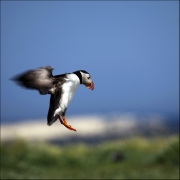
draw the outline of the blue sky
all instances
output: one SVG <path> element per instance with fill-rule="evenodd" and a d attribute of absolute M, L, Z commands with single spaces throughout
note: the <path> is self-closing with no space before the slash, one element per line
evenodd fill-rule
<path fill-rule="evenodd" d="M 127 1 L 60 1 L 1 1 L 1 122 L 27 119 L 46 118 L 49 105 L 49 95 L 44 96 L 40 96 L 38 92 L 21 88 L 8 79 L 19 73 L 29 69 L 50 65 L 54 68 L 53 74 L 55 75 L 82 69 L 88 71 L 91 75 L 95 84 L 95 90 L 91 91 L 82 86 L 79 87 L 67 111 L 67 115 L 82 114 L 98 114 L 114 112 L 120 113 L 129 112 L 171 114 L 178 116 L 179 112 L 179 1 Z"/>

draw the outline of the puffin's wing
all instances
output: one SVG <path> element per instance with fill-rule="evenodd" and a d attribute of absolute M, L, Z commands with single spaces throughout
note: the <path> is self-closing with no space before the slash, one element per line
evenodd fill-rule
<path fill-rule="evenodd" d="M 38 68 L 34 70 L 30 70 L 16 76 L 11 79 L 15 81 L 23 87 L 31 89 L 48 89 L 52 87 L 52 72 L 53 68 L 49 66 L 44 67 Z"/>
<path fill-rule="evenodd" d="M 49 109 L 47 117 L 47 123 L 49 126 L 53 124 L 57 119 L 59 117 L 54 117 L 54 114 L 56 110 L 59 106 L 58 107 L 61 96 L 61 92 L 58 88 L 54 94 L 51 94 L 50 100 Z"/>
<path fill-rule="evenodd" d="M 50 100 L 49 109 L 47 117 L 47 123 L 49 126 L 53 124 L 57 119 L 58 118 L 57 114 L 55 117 L 54 115 L 55 111 L 59 108 L 60 99 L 62 98 L 63 92 L 62 87 L 65 82 L 68 81 L 65 77 L 66 77 L 66 74 L 64 74 L 59 76 L 55 79 L 54 83 L 55 82 L 56 84 L 56 80 L 57 81 L 55 93 L 51 94 Z"/>

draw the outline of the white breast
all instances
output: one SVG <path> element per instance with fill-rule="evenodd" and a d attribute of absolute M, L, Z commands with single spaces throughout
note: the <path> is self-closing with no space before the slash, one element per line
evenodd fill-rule
<path fill-rule="evenodd" d="M 60 114 L 67 108 L 71 101 L 75 93 L 77 88 L 80 84 L 79 78 L 74 74 L 68 74 L 67 77 L 67 82 L 64 83 L 62 87 L 62 94 L 61 98 L 59 102 L 59 108 L 55 111 L 54 115 L 59 114 Z"/>

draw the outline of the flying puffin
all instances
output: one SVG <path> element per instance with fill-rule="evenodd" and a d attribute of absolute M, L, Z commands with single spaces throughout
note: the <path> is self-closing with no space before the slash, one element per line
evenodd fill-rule
<path fill-rule="evenodd" d="M 46 67 L 41 67 L 36 69 L 27 71 L 16 76 L 11 79 L 15 81 L 21 86 L 29 89 L 33 89 L 38 90 L 41 95 L 51 94 L 50 101 L 49 109 L 47 117 L 47 123 L 49 126 L 53 124 L 58 118 L 62 124 L 66 127 L 71 130 L 75 131 L 77 130 L 70 125 L 69 125 L 65 117 L 66 111 L 75 93 L 77 88 L 80 84 L 84 84 L 88 89 L 94 90 L 94 83 L 90 75 L 87 71 L 83 70 L 79 70 L 72 73 L 67 73 L 53 76 L 52 73 L 53 68 L 50 66 L 44 66 Z"/>

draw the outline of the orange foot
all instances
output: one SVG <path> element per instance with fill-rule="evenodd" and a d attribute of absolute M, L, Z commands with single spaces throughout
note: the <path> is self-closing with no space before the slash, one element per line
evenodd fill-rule
<path fill-rule="evenodd" d="M 70 125 L 68 123 L 65 117 L 65 116 L 60 117 L 62 116 L 60 116 L 58 117 L 61 123 L 62 124 L 67 128 L 71 130 L 75 131 L 77 130 Z"/>

